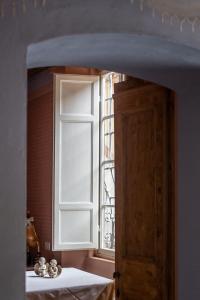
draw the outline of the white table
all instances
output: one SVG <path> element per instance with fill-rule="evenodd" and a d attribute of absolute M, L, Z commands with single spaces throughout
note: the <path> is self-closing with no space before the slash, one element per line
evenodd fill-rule
<path fill-rule="evenodd" d="M 114 285 L 112 280 L 92 274 L 73 268 L 64 268 L 61 275 L 55 279 L 47 278 L 41 278 L 35 275 L 34 271 L 26 271 L 26 296 L 27 300 L 75 300 L 73 299 L 82 300 L 112 300 L 114 293 Z"/>

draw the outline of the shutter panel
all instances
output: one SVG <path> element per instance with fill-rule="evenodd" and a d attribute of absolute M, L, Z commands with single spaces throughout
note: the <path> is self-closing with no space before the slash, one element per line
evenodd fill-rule
<path fill-rule="evenodd" d="M 174 222 L 173 217 L 174 194 L 170 193 L 170 184 L 174 179 L 170 173 L 170 165 L 173 145 L 170 145 L 170 135 L 174 130 L 170 124 L 170 98 L 171 92 L 162 87 L 133 79 L 116 85 L 114 98 L 115 102 L 115 154 L 116 176 L 116 271 L 116 293 L 117 299 L 130 300 L 174 300 L 171 281 L 174 277 L 174 267 L 172 259 L 174 253 L 173 226 Z"/>
<path fill-rule="evenodd" d="M 55 145 L 54 154 L 55 160 L 54 164 L 55 168 L 54 173 L 54 227 L 53 232 L 54 250 L 70 250 L 96 248 L 98 243 L 98 186 L 99 164 L 99 76 L 73 75 L 64 75 L 56 74 L 54 80 L 55 118 Z"/>

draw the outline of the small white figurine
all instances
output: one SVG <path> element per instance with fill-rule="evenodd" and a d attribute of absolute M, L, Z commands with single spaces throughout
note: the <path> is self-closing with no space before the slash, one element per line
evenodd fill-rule
<path fill-rule="evenodd" d="M 46 259 L 44 257 L 40 257 L 39 260 L 39 262 L 35 264 L 34 269 L 34 270 L 36 274 L 37 275 L 41 277 L 45 277 L 48 273 L 48 270 L 49 264 L 46 263 Z"/>
<path fill-rule="evenodd" d="M 50 262 L 50 264 L 48 268 L 48 273 L 50 278 L 54 278 L 58 277 L 61 273 L 62 271 L 62 267 L 59 265 L 57 265 L 57 261 L 54 259 L 53 258 Z"/>

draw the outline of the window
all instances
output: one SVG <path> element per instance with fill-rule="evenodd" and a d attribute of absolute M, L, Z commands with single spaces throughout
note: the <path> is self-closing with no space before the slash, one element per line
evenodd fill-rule
<path fill-rule="evenodd" d="M 112 96 L 114 92 L 114 84 L 122 80 L 123 76 L 116 73 L 109 73 L 103 75 L 101 81 L 99 76 L 87 75 L 78 75 L 56 74 L 54 88 L 55 115 L 54 160 L 54 178 L 53 250 L 98 249 L 98 248 L 114 252 L 115 247 L 115 203 L 114 136 L 114 102 Z M 100 81 L 101 83 L 101 98 L 100 95 Z M 98 226 L 100 216 L 100 227 Z M 100 229 L 100 240 L 99 237 L 99 227 Z"/>
<path fill-rule="evenodd" d="M 100 249 L 115 251 L 115 167 L 114 140 L 114 101 L 113 97 L 114 91 L 114 84 L 119 82 L 123 80 L 123 75 L 111 72 L 102 77 L 102 100 L 100 121 L 101 123 L 100 146 L 101 144 L 100 159 Z"/>

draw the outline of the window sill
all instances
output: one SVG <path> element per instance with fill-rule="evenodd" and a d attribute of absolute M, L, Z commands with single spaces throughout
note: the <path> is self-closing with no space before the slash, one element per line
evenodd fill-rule
<path fill-rule="evenodd" d="M 94 251 L 93 256 L 94 257 L 98 259 L 100 259 L 108 261 L 115 262 L 115 252 L 107 250 L 106 250 L 100 249 L 102 250 L 98 250 Z"/>
<path fill-rule="evenodd" d="M 96 256 L 95 251 L 90 251 L 89 255 L 85 262 L 86 270 L 88 272 L 101 276 L 108 278 L 112 280 L 113 278 L 113 274 L 115 270 L 115 261 L 110 259 L 99 257 Z"/>
<path fill-rule="evenodd" d="M 89 258 L 94 261 L 100 262 L 104 262 L 113 264 L 114 266 L 115 262 L 114 259 L 103 258 L 98 256 L 90 256 Z"/>

